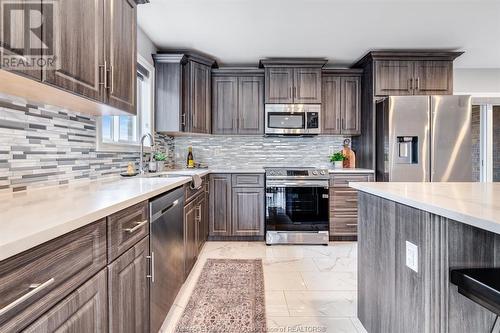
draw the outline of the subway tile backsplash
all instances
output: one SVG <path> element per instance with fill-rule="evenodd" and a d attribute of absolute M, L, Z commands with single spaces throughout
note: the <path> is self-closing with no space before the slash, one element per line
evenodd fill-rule
<path fill-rule="evenodd" d="M 206 163 L 210 168 L 246 168 L 272 166 L 301 166 L 330 167 L 329 155 L 342 149 L 343 140 L 350 137 L 334 136 L 292 137 L 266 137 L 261 135 L 249 136 L 187 136 L 175 137 L 174 141 L 175 157 L 175 167 L 185 167 L 188 147 L 193 146 L 194 161 Z"/>
<path fill-rule="evenodd" d="M 115 176 L 126 169 L 129 162 L 133 162 L 137 166 L 139 152 L 96 152 L 96 117 L 81 114 L 53 108 L 46 108 L 20 103 L 15 103 L 10 100 L 0 99 L 0 191 L 21 191 L 30 188 L 64 184 L 77 180 L 86 179 L 96 179 L 100 177 Z M 171 147 L 171 138 L 157 135 L 161 150 L 165 150 Z M 172 150 L 170 148 L 169 161 L 172 161 Z"/>

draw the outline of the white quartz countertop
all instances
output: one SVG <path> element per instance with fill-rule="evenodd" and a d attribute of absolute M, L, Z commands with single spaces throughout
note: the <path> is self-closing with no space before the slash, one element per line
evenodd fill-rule
<path fill-rule="evenodd" d="M 337 169 L 329 169 L 329 173 L 350 173 L 348 174 L 357 173 L 374 173 L 374 170 L 370 169 L 358 168 L 341 168 Z"/>
<path fill-rule="evenodd" d="M 163 193 L 180 186 L 190 181 L 192 177 L 158 178 L 150 178 L 133 177 L 129 178 L 114 178 L 85 182 L 81 182 L 69 185 L 49 187 L 25 192 L 0 194 L 0 261 L 88 224 L 147 199 Z"/>
<path fill-rule="evenodd" d="M 392 182 L 390 183 L 349 183 L 350 186 L 359 190 L 441 216 L 495 233 L 500 234 L 500 183 L 402 183 Z"/>

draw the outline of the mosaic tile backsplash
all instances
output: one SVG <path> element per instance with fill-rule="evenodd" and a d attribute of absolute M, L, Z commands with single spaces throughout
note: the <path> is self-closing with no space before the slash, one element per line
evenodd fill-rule
<path fill-rule="evenodd" d="M 261 135 L 253 136 L 215 136 L 188 136 L 174 137 L 175 157 L 175 167 L 185 167 L 188 147 L 193 145 L 193 153 L 195 161 L 205 163 L 211 168 L 247 168 L 269 166 L 298 166 L 331 167 L 328 156 L 342 149 L 344 139 L 350 137 L 334 136 L 294 137 L 265 137 Z"/>
<path fill-rule="evenodd" d="M 84 179 L 96 179 L 100 177 L 115 176 L 126 169 L 129 162 L 134 162 L 137 168 L 139 152 L 96 152 L 96 117 L 50 108 L 44 108 L 1 99 L 0 104 L 0 192 L 7 191 L 22 191 L 28 188 L 48 186 L 68 183 L 72 181 Z M 166 151 L 171 146 L 171 138 L 157 135 L 157 140 L 160 144 L 160 150 Z M 169 155 L 169 161 L 173 161 L 171 148 Z"/>

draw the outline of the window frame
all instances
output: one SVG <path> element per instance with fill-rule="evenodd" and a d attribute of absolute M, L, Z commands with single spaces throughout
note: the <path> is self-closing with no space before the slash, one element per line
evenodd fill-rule
<path fill-rule="evenodd" d="M 98 116 L 96 123 L 96 151 L 105 152 L 140 152 L 140 139 L 143 134 L 143 119 L 144 115 L 142 113 L 136 115 L 136 134 L 138 139 L 138 143 L 132 143 L 119 141 L 119 133 L 112 130 L 112 135 L 118 135 L 118 141 L 108 141 L 103 139 L 102 134 L 102 116 Z M 151 64 L 143 57 L 139 54 L 137 54 L 137 62 L 149 71 L 148 85 L 150 97 L 149 104 L 149 114 L 148 116 L 150 124 L 150 133 L 154 136 L 154 97 L 155 73 L 154 66 Z M 119 118 L 117 117 L 112 120 L 112 129 L 119 123 Z M 140 102 L 138 91 L 136 91 L 136 102 L 138 106 Z M 151 147 L 147 145 L 144 150 L 146 151 L 150 151 Z"/>

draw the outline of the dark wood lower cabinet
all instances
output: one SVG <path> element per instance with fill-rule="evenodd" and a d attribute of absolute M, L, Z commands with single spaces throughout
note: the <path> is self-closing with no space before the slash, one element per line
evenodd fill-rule
<path fill-rule="evenodd" d="M 264 235 L 264 206 L 265 194 L 264 188 L 232 188 L 232 236 L 260 236 Z"/>
<path fill-rule="evenodd" d="M 130 332 L 149 332 L 149 286 L 150 282 L 147 276 L 149 271 L 147 257 L 149 254 L 149 236 L 144 238 L 108 266 L 109 306 L 109 332 L 123 333 Z"/>
<path fill-rule="evenodd" d="M 185 276 L 188 276 L 196 260 L 198 252 L 197 231 L 199 209 L 195 199 L 185 206 L 184 211 L 184 258 L 185 263 L 184 267 L 185 271 Z"/>
<path fill-rule="evenodd" d="M 262 174 L 212 174 L 210 177 L 210 193 L 209 197 L 210 207 L 210 213 L 209 220 L 210 224 L 209 235 L 210 239 L 218 240 L 227 238 L 236 240 L 239 237 L 247 237 L 264 236 L 264 205 L 265 201 L 264 178 Z"/>
<path fill-rule="evenodd" d="M 358 191 L 348 186 L 349 182 L 365 182 L 374 181 L 373 174 L 333 174 L 330 179 L 329 200 L 330 198 L 330 240 L 356 240 L 358 232 Z"/>
<path fill-rule="evenodd" d="M 108 332 L 108 326 L 107 296 L 106 279 L 106 269 L 104 269 L 73 292 L 50 310 L 39 318 L 24 330 L 24 332 L 66 332 L 70 333 L 85 332 Z"/>

